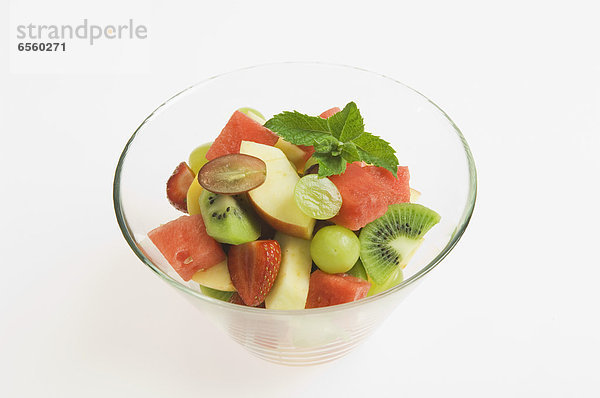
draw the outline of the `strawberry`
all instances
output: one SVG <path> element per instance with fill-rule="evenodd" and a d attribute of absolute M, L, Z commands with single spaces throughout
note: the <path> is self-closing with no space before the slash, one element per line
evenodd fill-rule
<path fill-rule="evenodd" d="M 230 296 L 229 302 L 235 304 L 241 305 L 245 305 L 240 295 L 236 292 L 235 291 L 231 297 Z"/>
<path fill-rule="evenodd" d="M 191 168 L 188 166 L 186 162 L 181 162 L 176 168 L 170 178 L 168 179 L 166 191 L 169 202 L 178 210 L 187 213 L 187 192 L 195 177 L 195 175 Z"/>
<path fill-rule="evenodd" d="M 235 245 L 230 248 L 228 255 L 228 267 L 232 282 L 238 293 L 245 305 L 250 306 L 257 306 L 261 304 L 272 287 L 279 270 L 281 259 L 281 249 L 278 242 L 274 240 L 259 240 L 239 245 Z"/>
<path fill-rule="evenodd" d="M 229 298 L 229 302 L 235 304 L 242 305 L 246 306 L 246 305 L 242 299 L 238 292 L 234 292 L 230 299 Z M 260 308 L 265 308 L 265 306 L 264 301 L 260 305 L 256 306 Z"/>

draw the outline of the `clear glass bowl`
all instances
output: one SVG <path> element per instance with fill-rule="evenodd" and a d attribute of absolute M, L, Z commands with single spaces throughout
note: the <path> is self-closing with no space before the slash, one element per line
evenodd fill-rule
<path fill-rule="evenodd" d="M 470 150 L 463 135 L 447 114 L 425 96 L 401 83 L 383 75 L 348 66 L 312 63 L 279 63 L 251 67 L 213 77 L 188 88 L 168 100 L 151 113 L 138 128 L 127 143 L 119 160 L 114 179 L 114 204 L 118 222 L 126 240 L 139 259 L 229 334 L 232 338 L 258 357 L 285 365 L 308 365 L 326 362 L 343 356 L 373 332 L 415 285 L 449 253 L 463 234 L 473 211 L 476 195 L 476 170 Z M 186 283 L 177 276 L 148 242 L 146 234 L 152 229 L 182 215 L 168 204 L 165 193 L 166 181 L 177 164 L 187 159 L 190 151 L 200 144 L 214 140 L 226 123 L 233 110 L 246 106 L 256 108 L 267 117 L 285 110 L 295 110 L 314 115 L 334 106 L 342 107 L 349 101 L 356 102 L 364 118 L 367 131 L 387 139 L 396 150 L 400 164 L 409 166 L 411 186 L 423 193 L 419 202 L 437 211 L 442 217 L 441 222 L 429 231 L 423 244 L 404 271 L 405 279 L 403 283 L 378 295 L 351 303 L 326 308 L 292 311 L 270 310 L 240 306 L 204 296 L 193 282 Z"/>

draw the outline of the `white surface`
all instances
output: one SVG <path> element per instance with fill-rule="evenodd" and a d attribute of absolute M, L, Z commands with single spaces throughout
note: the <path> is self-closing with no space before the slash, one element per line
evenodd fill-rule
<path fill-rule="evenodd" d="M 0 71 L 1 275 L 0 284 L 0 397 L 185 397 L 208 396 L 278 397 L 331 396 L 590 397 L 600 395 L 597 379 L 600 350 L 598 230 L 600 122 L 600 60 L 597 2 L 502 2 L 492 5 L 474 1 L 412 2 L 390 7 L 391 2 L 309 2 L 301 3 L 205 2 L 193 6 L 177 0 L 150 5 L 138 1 L 154 13 L 149 26 L 152 60 L 149 74 L 30 75 L 8 74 L 6 14 L 1 14 Z M 121 236 L 112 209 L 112 177 L 119 154 L 130 134 L 151 110 L 178 90 L 213 74 L 247 65 L 279 60 L 315 60 L 351 64 L 391 75 L 431 97 L 456 121 L 471 145 L 479 171 L 479 198 L 471 225 L 455 250 L 393 314 L 386 324 L 359 349 L 337 362 L 314 368 L 286 368 L 256 360 L 204 321 L 200 314 L 136 259 Z"/>

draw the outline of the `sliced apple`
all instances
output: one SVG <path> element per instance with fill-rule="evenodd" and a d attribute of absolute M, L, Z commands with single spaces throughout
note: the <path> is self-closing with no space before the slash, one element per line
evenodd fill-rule
<path fill-rule="evenodd" d="M 287 235 L 277 231 L 274 239 L 280 243 L 282 257 L 279 271 L 273 286 L 270 291 L 265 300 L 266 309 L 292 310 L 304 309 L 308 295 L 310 276 L 312 265 L 312 261 L 310 253 L 310 241 Z"/>
<path fill-rule="evenodd" d="M 294 188 L 300 178 L 285 155 L 279 148 L 248 141 L 242 141 L 240 148 L 240 153 L 257 157 L 265 162 L 267 170 L 267 177 L 262 185 L 248 192 L 248 197 L 261 218 L 270 224 L 273 228 L 286 234 L 305 239 L 311 239 L 316 219 L 309 217 L 298 208 L 294 198 Z"/>
<path fill-rule="evenodd" d="M 279 149 L 285 154 L 289 161 L 293 163 L 296 168 L 298 172 L 303 172 L 306 161 L 306 152 L 299 147 L 286 141 L 281 138 L 280 137 L 274 146 Z"/>
<path fill-rule="evenodd" d="M 414 189 L 410 188 L 410 201 L 411 203 L 415 203 L 420 198 L 421 194 L 421 192 Z"/>
<path fill-rule="evenodd" d="M 198 271 L 192 276 L 192 280 L 199 284 L 199 285 L 222 291 L 234 291 L 236 290 L 231 280 L 226 260 L 218 264 L 205 270 Z"/>
<path fill-rule="evenodd" d="M 194 178 L 187 192 L 187 197 L 186 202 L 188 213 L 191 215 L 199 214 L 201 213 L 199 201 L 199 198 L 203 188 L 199 183 L 197 178 Z"/>

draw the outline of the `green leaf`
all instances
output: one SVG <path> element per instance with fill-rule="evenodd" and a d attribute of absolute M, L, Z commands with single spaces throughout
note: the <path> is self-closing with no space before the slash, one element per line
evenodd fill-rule
<path fill-rule="evenodd" d="M 340 141 L 333 137 L 334 136 L 328 136 L 320 137 L 315 140 L 314 145 L 315 152 L 322 153 L 330 153 L 335 150 L 341 145 Z"/>
<path fill-rule="evenodd" d="M 341 154 L 344 159 L 349 163 L 355 162 L 356 161 L 360 161 L 361 159 L 356 146 L 353 142 L 343 143 L 342 153 Z"/>
<path fill-rule="evenodd" d="M 329 129 L 334 137 L 345 143 L 354 139 L 361 135 L 364 131 L 364 124 L 363 119 L 355 103 L 350 101 L 344 108 L 343 110 L 333 115 L 327 119 L 327 122 Z"/>
<path fill-rule="evenodd" d="M 347 162 L 340 156 L 331 156 L 330 154 L 314 153 L 313 156 L 317 161 L 319 165 L 319 171 L 318 173 L 319 177 L 324 177 L 341 174 L 345 171 Z"/>
<path fill-rule="evenodd" d="M 347 162 L 361 161 L 387 169 L 397 176 L 398 161 L 395 155 L 395 151 L 388 142 L 377 136 L 364 132 L 364 122 L 359 110 L 354 102 L 349 102 L 343 110 L 326 119 L 315 116 L 309 116 L 295 111 L 291 112 L 286 111 L 276 115 L 264 124 L 265 126 L 292 144 L 314 146 L 315 150 L 314 156 L 319 165 L 319 177 L 344 173 Z"/>
<path fill-rule="evenodd" d="M 397 177 L 398 158 L 395 155 L 395 151 L 388 142 L 375 135 L 366 132 L 352 141 L 357 146 L 357 150 L 361 160 L 369 164 L 385 168 L 393 173 L 393 175 Z"/>
<path fill-rule="evenodd" d="M 265 127 L 276 133 L 285 140 L 296 145 L 313 145 L 316 141 L 325 137 L 331 137 L 331 133 L 327 124 L 327 120 L 317 117 L 305 115 L 295 111 L 293 112 L 285 111 L 276 115 L 265 123 Z"/>

